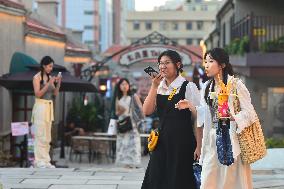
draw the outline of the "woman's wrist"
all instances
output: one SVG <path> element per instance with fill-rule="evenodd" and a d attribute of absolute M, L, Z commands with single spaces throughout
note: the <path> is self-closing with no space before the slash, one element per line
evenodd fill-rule
<path fill-rule="evenodd" d="M 45 92 L 48 90 L 50 83 L 46 83 L 43 88 Z"/>
<path fill-rule="evenodd" d="M 60 88 L 61 87 L 61 83 L 57 82 L 59 83 L 56 83 L 56 88 Z"/>
<path fill-rule="evenodd" d="M 155 85 L 153 82 L 151 86 L 151 87 L 153 90 L 157 90 L 158 89 L 158 85 Z"/>
<path fill-rule="evenodd" d="M 201 149 L 202 145 L 201 144 L 197 144 L 196 147 L 197 149 Z"/>
<path fill-rule="evenodd" d="M 197 112 L 196 107 L 189 103 L 188 104 L 188 109 L 192 112 Z"/>

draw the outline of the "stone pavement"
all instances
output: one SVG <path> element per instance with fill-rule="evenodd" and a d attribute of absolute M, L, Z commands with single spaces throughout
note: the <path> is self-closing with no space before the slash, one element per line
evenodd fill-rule
<path fill-rule="evenodd" d="M 143 157 L 143 167 L 138 169 L 130 169 L 118 167 L 113 164 L 107 163 L 108 164 L 97 163 L 87 164 L 89 163 L 72 163 L 68 162 L 68 165 L 76 168 L 39 169 L 29 168 L 0 168 L 0 179 L 3 184 L 3 188 L 8 189 L 13 188 L 17 189 L 21 188 L 38 189 L 90 189 L 140 189 L 144 174 L 145 166 L 147 165 L 148 157 Z M 275 149 L 270 150 L 266 158 L 256 163 L 252 166 L 253 170 L 254 189 L 284 189 L 284 149 Z M 83 161 L 87 162 L 87 160 Z"/>
<path fill-rule="evenodd" d="M 252 164 L 253 176 L 254 184 L 254 188 L 269 189 L 267 188 L 280 189 L 284 189 L 284 148 L 275 148 L 273 149 L 268 149 L 267 154 L 264 158 L 256 162 L 256 163 Z"/>
<path fill-rule="evenodd" d="M 43 169 L 30 169 L 10 168 L 6 169 L 0 169 L 1 178 L 3 181 L 4 188 L 18 188 L 59 189 L 126 189 L 137 189 L 141 187 L 142 180 L 144 172 L 144 168 L 132 170 L 123 168 L 90 168 L 78 169 L 73 168 Z"/>

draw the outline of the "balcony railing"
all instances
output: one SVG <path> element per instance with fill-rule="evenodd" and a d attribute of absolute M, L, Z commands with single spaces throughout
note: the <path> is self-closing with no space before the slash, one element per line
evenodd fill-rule
<path fill-rule="evenodd" d="M 264 45 L 270 42 L 274 42 L 278 40 L 282 37 L 284 37 L 284 15 L 282 16 L 257 16 L 252 13 L 232 25 L 231 32 L 232 40 L 237 39 L 241 39 L 246 36 L 249 37 L 249 51 L 255 52 L 263 49 L 263 45 Z"/>

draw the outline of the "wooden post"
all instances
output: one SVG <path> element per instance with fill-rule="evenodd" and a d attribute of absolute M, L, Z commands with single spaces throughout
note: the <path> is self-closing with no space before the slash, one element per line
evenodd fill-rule
<path fill-rule="evenodd" d="M 63 103 L 62 118 L 61 125 L 59 125 L 59 126 L 61 130 L 61 137 L 60 152 L 60 158 L 63 159 L 65 158 L 65 135 L 64 137 L 65 129 L 65 92 L 63 92 Z"/>

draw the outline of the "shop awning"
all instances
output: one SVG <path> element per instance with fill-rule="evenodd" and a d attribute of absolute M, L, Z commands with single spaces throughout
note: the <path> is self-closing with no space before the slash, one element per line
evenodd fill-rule
<path fill-rule="evenodd" d="M 17 52 L 12 56 L 11 63 L 10 72 L 0 77 L 0 85 L 10 90 L 33 90 L 32 80 L 34 75 L 39 71 L 40 65 L 31 57 L 23 53 Z M 61 71 L 63 76 L 62 80 L 61 91 L 80 92 L 98 92 L 97 88 L 90 82 L 75 77 L 71 75 L 69 71 L 63 66 L 54 64 L 54 69 L 52 74 L 57 75 Z"/>
<path fill-rule="evenodd" d="M 11 60 L 10 64 L 10 68 L 9 73 L 17 73 L 22 72 L 30 70 L 29 69 L 27 66 L 32 65 L 36 65 L 38 64 L 36 60 L 29 56 L 23 53 L 19 52 L 15 52 L 12 57 Z"/>

